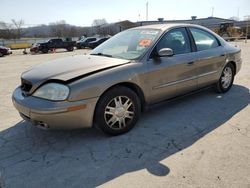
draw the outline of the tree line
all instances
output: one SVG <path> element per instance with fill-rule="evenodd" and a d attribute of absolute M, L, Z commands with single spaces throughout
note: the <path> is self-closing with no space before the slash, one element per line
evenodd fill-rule
<path fill-rule="evenodd" d="M 0 38 L 9 39 L 16 39 L 21 38 L 22 34 L 23 36 L 22 29 L 22 28 L 24 24 L 24 20 L 20 19 L 22 20 L 15 20 L 13 19 L 12 18 L 11 23 L 7 23 L 0 21 Z"/>
<path fill-rule="evenodd" d="M 65 20 L 55 21 L 57 22 L 50 23 L 47 25 L 41 25 L 33 27 L 24 27 L 25 23 L 23 19 L 17 20 L 12 19 L 10 23 L 5 23 L 7 22 L 0 21 L 0 38 L 5 39 L 19 39 L 23 37 L 35 37 L 33 38 L 40 37 L 64 37 L 62 38 L 71 37 L 89 36 L 98 35 L 106 35 L 115 34 L 113 33 L 108 31 L 106 27 L 102 27 L 109 24 L 108 23 L 105 19 L 97 19 L 93 20 L 92 25 L 89 27 L 80 27 L 74 26 L 67 24 Z"/>

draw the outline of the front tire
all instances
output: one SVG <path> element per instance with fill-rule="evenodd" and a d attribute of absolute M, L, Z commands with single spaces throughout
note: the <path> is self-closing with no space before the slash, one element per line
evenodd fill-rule
<path fill-rule="evenodd" d="M 232 87 L 234 80 L 234 71 L 235 73 L 234 67 L 232 63 L 228 63 L 224 68 L 222 72 L 221 76 L 219 80 L 216 84 L 215 89 L 218 93 L 225 93 L 230 90 L 231 86 Z"/>
<path fill-rule="evenodd" d="M 118 135 L 123 134 L 127 132 L 132 129 L 138 120 L 140 116 L 141 111 L 141 107 L 140 100 L 135 92 L 128 88 L 119 86 L 111 89 L 104 94 L 100 99 L 98 103 L 96 108 L 94 121 L 98 128 L 100 128 L 104 133 L 115 136 Z"/>
<path fill-rule="evenodd" d="M 74 47 L 68 47 L 66 50 L 70 52 L 70 51 L 74 51 Z"/>

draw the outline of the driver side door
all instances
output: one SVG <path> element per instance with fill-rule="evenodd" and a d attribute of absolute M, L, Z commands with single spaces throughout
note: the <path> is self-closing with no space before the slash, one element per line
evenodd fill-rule
<path fill-rule="evenodd" d="M 196 56 L 193 48 L 190 41 L 186 28 L 177 28 L 169 31 L 163 36 L 153 50 L 147 63 L 148 73 L 148 81 L 150 89 L 150 94 L 151 102 L 153 103 L 157 102 L 180 95 L 187 92 L 197 89 L 197 75 L 195 62 L 196 60 Z M 173 56 L 163 57 L 159 57 L 158 52 L 164 48 L 169 48 L 173 50 Z"/>

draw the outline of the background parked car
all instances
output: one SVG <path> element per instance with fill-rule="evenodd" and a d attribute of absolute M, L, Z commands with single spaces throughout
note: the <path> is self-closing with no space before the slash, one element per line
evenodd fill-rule
<path fill-rule="evenodd" d="M 42 43 L 38 43 L 32 46 L 30 50 L 31 53 L 39 53 L 37 52 L 47 53 L 51 50 L 56 49 L 63 48 L 67 50 L 68 51 L 72 51 L 74 50 L 74 46 L 76 45 L 75 41 L 71 41 L 67 40 L 68 41 L 63 41 L 62 39 L 58 38 L 54 39 L 51 39 L 47 41 L 49 42 Z"/>
<path fill-rule="evenodd" d="M 12 54 L 12 52 L 10 48 L 7 48 L 3 46 L 0 46 L 0 57 L 4 57 L 2 56 Z"/>
<path fill-rule="evenodd" d="M 88 47 L 92 49 L 96 48 L 98 46 L 110 38 L 108 37 L 102 37 L 104 38 L 100 38 L 95 41 L 91 42 L 89 42 Z"/>
<path fill-rule="evenodd" d="M 87 37 L 89 38 L 82 39 L 76 42 L 76 45 L 77 49 L 80 49 L 88 47 L 89 42 L 97 41 L 96 40 L 96 38 L 94 37 Z"/>

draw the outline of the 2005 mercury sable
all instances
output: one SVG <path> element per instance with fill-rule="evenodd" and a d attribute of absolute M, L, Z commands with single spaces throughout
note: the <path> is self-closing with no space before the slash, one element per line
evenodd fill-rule
<path fill-rule="evenodd" d="M 144 26 L 127 30 L 116 35 L 98 47 L 89 55 L 74 56 L 42 64 L 22 74 L 21 79 L 21 86 L 16 89 L 13 94 L 13 101 L 14 105 L 24 119 L 30 121 L 35 125 L 46 128 L 62 128 L 66 129 L 89 127 L 96 124 L 103 132 L 113 135 L 121 134 L 130 130 L 136 123 L 142 110 L 145 106 L 214 84 L 217 91 L 223 93 L 228 91 L 232 86 L 235 74 L 241 69 L 241 50 L 232 46 L 210 30 L 200 26 L 183 24 L 171 25 L 162 25 Z"/>

